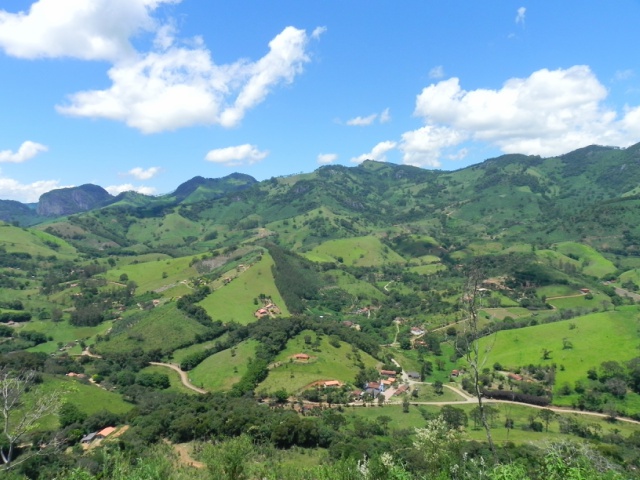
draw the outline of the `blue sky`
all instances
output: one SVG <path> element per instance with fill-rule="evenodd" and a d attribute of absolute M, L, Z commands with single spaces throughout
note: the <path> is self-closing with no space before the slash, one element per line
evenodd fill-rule
<path fill-rule="evenodd" d="M 366 158 L 447 170 L 457 169 L 506 152 L 552 156 L 591 144 L 626 146 L 640 142 L 640 56 L 639 1 L 437 1 L 367 2 L 356 0 L 207 2 L 191 0 L 9 0 L 0 5 L 0 198 L 33 203 L 45 190 L 88 183 L 100 184 L 114 194 L 129 189 L 151 194 L 166 194 L 193 176 L 220 177 L 238 170 L 260 179 L 314 170 L 330 162 L 352 166 Z"/>

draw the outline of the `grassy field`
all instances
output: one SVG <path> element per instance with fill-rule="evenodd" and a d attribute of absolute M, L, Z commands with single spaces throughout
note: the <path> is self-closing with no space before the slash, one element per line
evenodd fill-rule
<path fill-rule="evenodd" d="M 523 405 L 501 404 L 495 404 L 498 414 L 493 423 L 491 433 L 494 441 L 499 444 L 509 441 L 518 444 L 530 443 L 543 445 L 549 441 L 556 441 L 562 439 L 572 439 L 576 441 L 577 437 L 560 433 L 557 418 L 550 422 L 548 432 L 534 432 L 524 429 L 528 426 L 530 415 L 537 417 L 540 410 Z M 436 415 L 442 410 L 440 406 L 417 405 L 412 403 L 408 413 L 403 413 L 401 405 L 391 405 L 368 407 L 350 407 L 345 410 L 345 416 L 352 422 L 357 417 L 365 418 L 371 421 L 378 421 L 379 417 L 384 415 L 390 417 L 389 430 L 411 430 L 424 427 L 426 423 L 421 411 L 426 412 L 431 415 Z M 572 416 L 582 423 L 590 425 L 597 425 L 601 429 L 603 435 L 618 430 L 623 436 L 627 436 L 636 431 L 640 430 L 639 426 L 620 421 L 611 423 L 602 418 L 570 413 L 563 413 L 559 415 Z M 468 426 L 465 430 L 465 435 L 469 440 L 486 441 L 486 435 L 483 429 L 475 427 L 473 420 L 469 419 Z M 462 404 L 455 407 L 463 409 L 467 414 L 477 406 L 472 404 Z M 504 427 L 506 417 L 514 420 L 514 429 L 508 429 Z"/>
<path fill-rule="evenodd" d="M 583 266 L 583 273 L 600 278 L 609 273 L 616 272 L 616 267 L 612 262 L 604 257 L 592 247 L 578 243 L 572 242 L 563 242 L 556 245 L 557 251 L 565 255 L 572 255 L 576 256 Z"/>
<path fill-rule="evenodd" d="M 138 285 L 138 292 L 152 291 L 165 288 L 177 284 L 184 280 L 198 275 L 197 271 L 189 265 L 193 258 L 190 256 L 170 259 L 153 260 L 145 263 L 129 264 L 108 271 L 105 275 L 108 280 L 114 281 L 118 281 L 121 275 L 126 274 L 129 280 L 135 281 Z"/>
<path fill-rule="evenodd" d="M 28 253 L 34 256 L 40 255 L 46 257 L 53 255 L 60 258 L 67 259 L 75 258 L 76 252 L 75 248 L 63 240 L 45 232 L 33 229 L 28 230 L 12 226 L 5 223 L 0 223 L 0 246 L 5 248 L 7 252 L 23 252 Z M 55 248 L 50 248 L 52 244 Z"/>
<path fill-rule="evenodd" d="M 275 358 L 281 364 L 271 370 L 268 377 L 256 389 L 268 392 L 284 389 L 289 392 L 297 392 L 313 382 L 323 380 L 339 380 L 346 383 L 352 383 L 359 368 L 357 364 L 357 355 L 366 367 L 375 367 L 379 364 L 374 358 L 362 351 L 354 350 L 347 344 L 340 342 L 341 347 L 337 348 L 329 344 L 329 338 L 325 336 L 322 337 L 318 351 L 314 351 L 311 344 L 305 344 L 305 336 L 310 337 L 312 344 L 317 339 L 314 331 L 304 331 L 289 341 L 286 348 Z M 295 362 L 289 357 L 298 353 L 306 353 L 312 357 L 308 363 Z"/>
<path fill-rule="evenodd" d="M 98 386 L 82 382 L 82 381 L 66 377 L 48 375 L 43 375 L 44 382 L 33 391 L 41 395 L 61 390 L 65 393 L 63 397 L 65 402 L 69 402 L 75 405 L 83 412 L 90 415 L 98 412 L 104 410 L 120 414 L 124 414 L 133 408 L 132 404 L 125 402 L 119 394 L 108 391 Z M 57 415 L 50 415 L 44 419 L 41 425 L 42 428 L 50 429 L 58 427 L 58 420 Z"/>
<path fill-rule="evenodd" d="M 312 261 L 339 261 L 340 257 L 345 265 L 362 266 L 376 266 L 391 263 L 404 263 L 405 261 L 401 256 L 386 246 L 377 238 L 372 236 L 344 239 L 330 240 L 320 245 L 304 255 Z"/>
<path fill-rule="evenodd" d="M 97 344 L 94 349 L 97 353 L 118 352 L 129 351 L 139 347 L 145 351 L 159 349 L 165 352 L 170 352 L 194 339 L 195 335 L 206 331 L 205 327 L 196 321 L 188 317 L 176 308 L 175 303 L 157 307 L 143 314 L 140 320 L 123 330 L 117 333 L 110 334 L 109 341 L 104 341 Z"/>
<path fill-rule="evenodd" d="M 431 264 L 415 266 L 408 269 L 409 271 L 423 275 L 431 275 L 443 270 L 446 270 L 447 268 L 445 265 L 437 263 L 431 263 Z"/>
<path fill-rule="evenodd" d="M 171 391 L 179 393 L 183 393 L 196 395 L 198 393 L 184 386 L 181 381 L 179 373 L 167 367 L 151 365 L 141 370 L 141 372 L 148 373 L 155 373 L 166 374 L 169 378 L 170 382 L 170 386 L 166 391 Z"/>
<path fill-rule="evenodd" d="M 223 342 L 227 337 L 226 333 L 220 337 L 214 340 L 192 345 L 182 348 L 178 349 L 171 353 L 170 360 L 174 363 L 181 363 L 183 359 L 195 352 L 199 352 L 214 346 L 216 342 Z"/>
<path fill-rule="evenodd" d="M 483 339 L 481 343 L 481 352 L 490 347 L 486 364 L 490 366 L 498 362 L 506 368 L 511 369 L 530 364 L 545 365 L 555 364 L 564 366 L 564 372 L 559 367 L 556 373 L 556 386 L 560 386 L 565 382 L 569 382 L 572 386 L 575 381 L 586 377 L 586 372 L 589 368 L 599 366 L 601 362 L 609 360 L 625 361 L 638 356 L 638 307 L 620 307 L 618 311 L 600 312 L 564 321 L 499 332 L 494 336 Z M 543 348 L 551 350 L 550 360 L 543 360 L 541 352 Z M 570 339 L 574 348 L 563 349 L 563 338 Z"/>
<path fill-rule="evenodd" d="M 104 322 L 99 325 L 90 327 L 76 327 L 70 324 L 66 321 L 56 323 L 49 320 L 43 321 L 37 320 L 33 320 L 19 327 L 21 330 L 41 332 L 48 336 L 53 338 L 53 340 L 36 346 L 29 349 L 29 351 L 38 352 L 52 353 L 58 350 L 58 343 L 61 342 L 66 345 L 77 340 L 83 340 L 88 344 L 93 343 L 96 335 L 105 333 L 112 325 L 111 321 Z M 81 349 L 79 345 L 67 350 L 69 354 L 81 354 Z"/>
<path fill-rule="evenodd" d="M 225 322 L 234 321 L 245 325 L 257 321 L 254 312 L 263 306 L 253 303 L 261 293 L 271 298 L 280 310 L 283 316 L 290 315 L 280 294 L 275 285 L 271 269 L 273 261 L 270 255 L 265 252 L 260 261 L 243 271 L 229 283 L 215 291 L 199 303 L 209 314 L 213 319 Z"/>
<path fill-rule="evenodd" d="M 212 391 L 228 391 L 242 376 L 246 371 L 249 358 L 253 358 L 258 344 L 255 340 L 247 340 L 230 349 L 219 352 L 207 358 L 195 368 L 188 372 L 189 377 L 194 385 Z"/>
<path fill-rule="evenodd" d="M 327 271 L 326 274 L 332 276 L 335 280 L 338 286 L 350 294 L 358 297 L 371 299 L 375 298 L 382 300 L 385 295 L 378 289 L 369 283 L 364 281 L 359 280 L 351 274 L 345 271 L 336 269 Z"/>

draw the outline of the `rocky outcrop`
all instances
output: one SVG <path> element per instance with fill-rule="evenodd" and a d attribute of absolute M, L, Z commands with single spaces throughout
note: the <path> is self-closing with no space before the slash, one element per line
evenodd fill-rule
<path fill-rule="evenodd" d="M 80 186 L 53 190 L 42 195 L 39 200 L 37 211 L 39 215 L 50 217 L 69 215 L 90 210 L 109 203 L 114 197 L 108 193 L 105 189 L 99 186 L 91 184 L 86 184 Z"/>

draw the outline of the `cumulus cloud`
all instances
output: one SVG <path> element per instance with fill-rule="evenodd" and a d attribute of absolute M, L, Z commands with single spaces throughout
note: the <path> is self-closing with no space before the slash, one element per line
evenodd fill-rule
<path fill-rule="evenodd" d="M 46 152 L 49 148 L 47 146 L 31 141 L 26 141 L 22 143 L 17 152 L 14 152 L 10 150 L 6 150 L 0 151 L 0 163 L 4 162 L 21 163 L 30 159 L 42 152 Z"/>
<path fill-rule="evenodd" d="M 105 90 L 90 90 L 70 95 L 68 104 L 56 106 L 59 112 L 72 116 L 110 119 L 120 121 L 145 133 L 154 133 L 199 124 L 204 125 L 219 124 L 226 128 L 236 126 L 242 119 L 247 111 L 262 102 L 274 86 L 283 83 L 291 83 L 296 75 L 302 72 L 303 64 L 309 61 L 305 49 L 309 39 L 304 31 L 288 26 L 269 43 L 269 52 L 256 62 L 240 61 L 226 65 L 215 65 L 208 50 L 201 45 L 195 48 L 171 47 L 165 51 L 148 53 L 133 60 L 120 63 L 111 68 L 108 73 L 113 85 Z"/>
<path fill-rule="evenodd" d="M 511 78 L 499 90 L 481 89 L 466 91 L 462 89 L 458 78 L 451 78 L 426 87 L 417 97 L 415 115 L 423 118 L 426 126 L 404 134 L 400 146 L 405 163 L 428 166 L 438 166 L 444 151 L 455 147 L 465 141 L 480 141 L 496 146 L 506 153 L 521 153 L 548 156 L 560 154 L 591 144 L 627 146 L 637 141 L 640 136 L 640 124 L 635 120 L 640 114 L 640 107 L 628 107 L 621 116 L 606 106 L 605 102 L 608 92 L 587 66 L 575 66 L 570 68 L 554 70 L 542 69 L 525 78 Z"/>
<path fill-rule="evenodd" d="M 141 185 L 135 187 L 133 184 L 127 183 L 128 184 L 115 185 L 104 187 L 111 195 L 117 195 L 124 192 L 133 191 L 146 195 L 153 195 L 156 190 L 155 188 Z"/>
<path fill-rule="evenodd" d="M 439 79 L 444 78 L 445 74 L 443 66 L 439 65 L 432 68 L 429 72 L 428 77 L 434 79 Z"/>
<path fill-rule="evenodd" d="M 129 170 L 128 174 L 140 180 L 146 180 L 154 177 L 162 170 L 158 167 L 151 167 L 146 170 L 140 167 L 136 167 L 130 170 Z"/>
<path fill-rule="evenodd" d="M 4 200 L 14 200 L 26 203 L 32 203 L 37 202 L 39 198 L 42 194 L 54 189 L 63 188 L 67 186 L 61 186 L 58 180 L 42 180 L 31 183 L 22 183 L 14 179 L 5 177 L 0 170 L 0 198 Z"/>
<path fill-rule="evenodd" d="M 15 57 L 32 59 L 43 58 L 69 57 L 87 60 L 116 60 L 133 55 L 135 52 L 129 40 L 135 34 L 143 30 L 151 31 L 157 27 L 156 22 L 151 15 L 162 3 L 179 3 L 181 0 L 39 0 L 32 4 L 28 12 L 11 13 L 0 9 L 0 46 L 7 54 Z"/>
<path fill-rule="evenodd" d="M 357 157 L 352 158 L 350 162 L 356 163 L 360 163 L 366 160 L 372 160 L 379 161 L 383 162 L 387 160 L 386 156 L 387 152 L 396 148 L 398 143 L 391 141 L 383 141 L 374 146 L 371 152 L 363 154 Z"/>
<path fill-rule="evenodd" d="M 526 8 L 525 7 L 522 7 L 518 8 L 517 13 L 515 19 L 515 23 L 524 25 L 525 21 Z"/>
<path fill-rule="evenodd" d="M 12 56 L 26 59 L 68 57 L 86 60 L 106 60 L 112 64 L 107 73 L 112 84 L 108 89 L 80 91 L 69 96 L 67 102 L 56 107 L 59 112 L 71 116 L 109 119 L 123 122 L 145 133 L 153 133 L 195 125 L 219 125 L 230 127 L 238 125 L 248 110 L 260 104 L 276 86 L 292 82 L 309 60 L 306 50 L 310 38 L 305 31 L 289 26 L 271 40 L 268 52 L 257 61 L 241 60 L 223 65 L 216 65 L 200 38 L 179 41 L 173 20 L 160 22 L 154 15 L 162 4 L 178 3 L 182 0 L 38 0 L 25 12 L 11 13 L 0 9 L 0 49 Z M 130 39 L 141 31 L 153 35 L 153 50 L 146 52 L 137 52 Z M 311 33 L 311 38 L 318 39 L 327 28 L 319 27 Z"/>
<path fill-rule="evenodd" d="M 391 119 L 390 115 L 389 108 L 387 108 L 379 114 L 378 113 L 374 113 L 365 117 L 360 116 L 347 120 L 346 124 L 350 126 L 368 126 L 373 124 L 377 120 L 381 123 L 387 123 Z"/>
<path fill-rule="evenodd" d="M 323 165 L 330 164 L 336 161 L 338 157 L 338 155 L 334 153 L 329 153 L 325 154 L 319 154 L 317 158 L 317 163 Z"/>
<path fill-rule="evenodd" d="M 208 152 L 205 158 L 208 161 L 223 164 L 228 166 L 251 165 L 260 161 L 268 155 L 269 151 L 260 151 L 256 146 L 248 144 L 241 145 L 212 150 Z"/>

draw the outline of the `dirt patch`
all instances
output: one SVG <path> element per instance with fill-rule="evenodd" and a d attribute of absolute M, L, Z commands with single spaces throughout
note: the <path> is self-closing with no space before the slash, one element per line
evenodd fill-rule
<path fill-rule="evenodd" d="M 178 460 L 182 465 L 191 466 L 199 469 L 206 468 L 205 464 L 196 460 L 191 457 L 190 448 L 188 444 L 173 444 L 167 440 L 164 442 L 171 445 L 176 452 L 178 456 Z"/>

